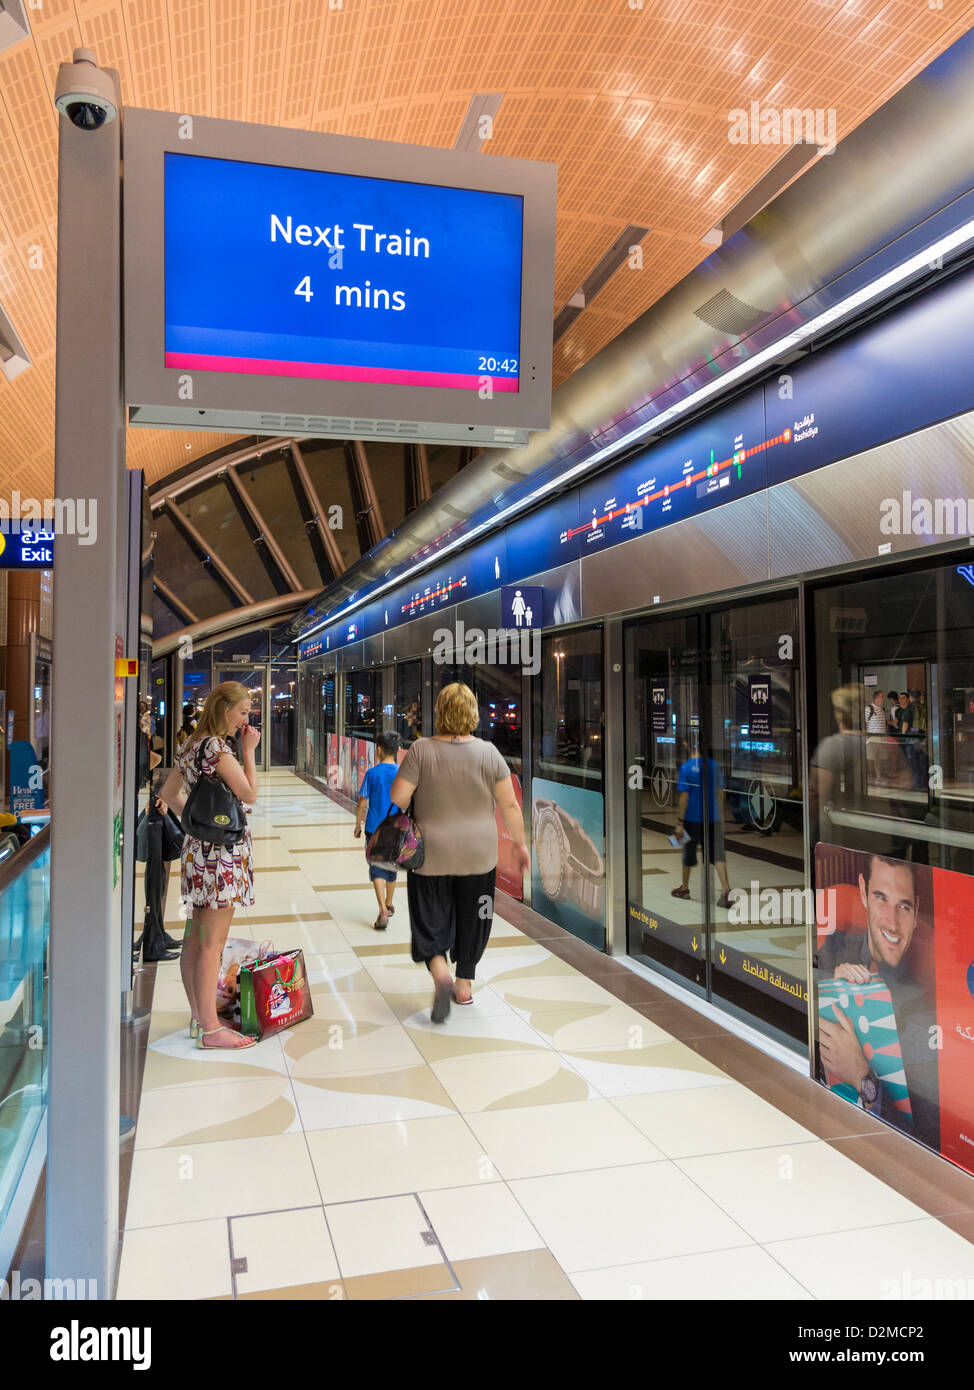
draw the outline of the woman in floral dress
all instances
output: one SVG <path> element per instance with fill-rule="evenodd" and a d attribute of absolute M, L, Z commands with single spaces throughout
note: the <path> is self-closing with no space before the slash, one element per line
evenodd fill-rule
<path fill-rule="evenodd" d="M 216 1007 L 216 987 L 222 956 L 235 908 L 254 904 L 254 874 L 250 827 L 235 846 L 227 847 L 206 843 L 186 835 L 181 855 L 181 895 L 192 920 L 188 923 L 180 960 L 181 975 L 191 1009 L 190 1033 L 202 1049 L 247 1047 L 257 1042 L 218 1022 Z M 191 738 L 187 738 L 176 756 L 175 767 L 161 793 L 161 802 L 182 805 L 200 775 L 218 776 L 245 805 L 255 802 L 258 789 L 254 755 L 261 733 L 249 725 L 251 693 L 238 682 L 223 682 L 211 692 Z M 243 766 L 235 757 L 227 738 L 240 731 Z"/>

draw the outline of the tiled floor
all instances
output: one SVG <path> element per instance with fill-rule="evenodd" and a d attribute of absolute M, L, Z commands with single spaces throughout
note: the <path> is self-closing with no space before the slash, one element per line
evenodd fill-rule
<path fill-rule="evenodd" d="M 781 1299 L 890 1296 L 890 1281 L 916 1289 L 935 1279 L 974 1279 L 974 1181 L 881 1127 L 614 962 L 532 924 L 515 904 L 497 917 L 470 1008 L 454 1008 L 445 1027 L 431 1025 L 429 976 L 411 961 L 404 883 L 387 933 L 373 932 L 374 903 L 350 814 L 286 771 L 267 775 L 251 822 L 257 867 L 257 905 L 235 917 L 234 934 L 304 950 L 313 990 L 315 1019 L 243 1053 L 202 1053 L 188 1041 L 188 1013 L 175 962 L 158 966 L 119 1277 L 119 1298 Z M 170 931 L 176 927 L 177 883 L 170 888 Z"/>

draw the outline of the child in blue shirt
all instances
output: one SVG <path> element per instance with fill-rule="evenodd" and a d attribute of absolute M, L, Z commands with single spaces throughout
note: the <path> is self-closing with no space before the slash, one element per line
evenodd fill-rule
<path fill-rule="evenodd" d="M 379 760 L 364 776 L 360 789 L 354 833 L 356 838 L 361 838 L 364 817 L 366 841 L 389 813 L 391 808 L 390 788 L 398 773 L 396 754 L 401 743 L 398 734 L 390 732 L 379 735 L 376 741 L 376 749 Z M 389 916 L 394 914 L 393 897 L 398 871 L 396 864 L 369 863 L 369 876 L 377 898 L 379 913 L 374 925 L 375 930 L 386 930 Z"/>

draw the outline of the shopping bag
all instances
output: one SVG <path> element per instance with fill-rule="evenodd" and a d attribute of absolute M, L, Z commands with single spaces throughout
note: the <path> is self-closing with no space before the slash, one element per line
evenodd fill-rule
<path fill-rule="evenodd" d="M 274 956 L 268 960 L 242 964 L 238 976 L 238 989 L 240 1008 L 240 1031 L 247 1035 L 264 1037 L 290 1027 L 314 1014 L 302 949 Z"/>
<path fill-rule="evenodd" d="M 234 1010 L 237 987 L 237 979 L 240 966 L 246 962 L 256 962 L 271 957 L 276 953 L 273 944 L 269 939 L 260 943 L 242 938 L 228 938 L 223 951 L 216 992 L 218 1012 L 225 1012 Z"/>

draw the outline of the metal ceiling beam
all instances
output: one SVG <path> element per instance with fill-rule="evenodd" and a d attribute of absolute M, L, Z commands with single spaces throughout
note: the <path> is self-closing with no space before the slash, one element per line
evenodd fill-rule
<path fill-rule="evenodd" d="M 431 491 L 427 447 L 424 442 L 409 442 L 404 445 L 404 459 L 406 515 L 431 499 Z"/>
<path fill-rule="evenodd" d="M 153 576 L 153 587 L 162 600 L 181 621 L 184 625 L 193 624 L 199 621 L 198 615 L 193 612 L 158 576 Z"/>
<path fill-rule="evenodd" d="M 297 592 L 301 587 L 300 581 L 258 508 L 245 484 L 233 466 L 226 466 L 224 478 L 232 499 L 256 549 L 258 555 L 277 593 Z"/>
<path fill-rule="evenodd" d="M 386 532 L 364 444 L 361 440 L 355 440 L 345 445 L 345 456 L 356 509 L 356 520 L 359 526 L 360 547 L 363 553 L 378 544 L 384 537 Z"/>
<path fill-rule="evenodd" d="M 325 583 L 344 572 L 345 564 L 332 529 L 325 522 L 324 511 L 297 442 L 292 440 L 285 460 L 287 469 L 319 572 Z"/>
<path fill-rule="evenodd" d="M 263 620 L 284 618 L 308 602 L 319 591 L 312 589 L 250 603 L 246 608 L 235 608 L 196 622 L 192 625 L 167 635 L 153 644 L 153 658 L 157 659 L 178 649 L 183 639 L 190 638 L 195 641 L 218 635 L 224 634 L 230 638 L 247 625 L 253 626 Z"/>
<path fill-rule="evenodd" d="M 166 502 L 191 491 L 208 481 L 216 480 L 226 468 L 244 465 L 288 448 L 293 441 L 287 438 L 269 438 L 232 453 L 227 453 L 211 458 L 198 468 L 169 481 L 164 480 L 149 489 L 150 504 L 154 512 L 160 511 Z"/>
<path fill-rule="evenodd" d="M 196 554 L 202 565 L 209 570 L 232 602 L 237 606 L 248 605 L 254 602 L 253 597 L 236 578 L 217 554 L 213 553 L 205 539 L 188 518 L 178 509 L 173 501 L 167 497 L 164 501 L 165 511 L 177 529 Z"/>

